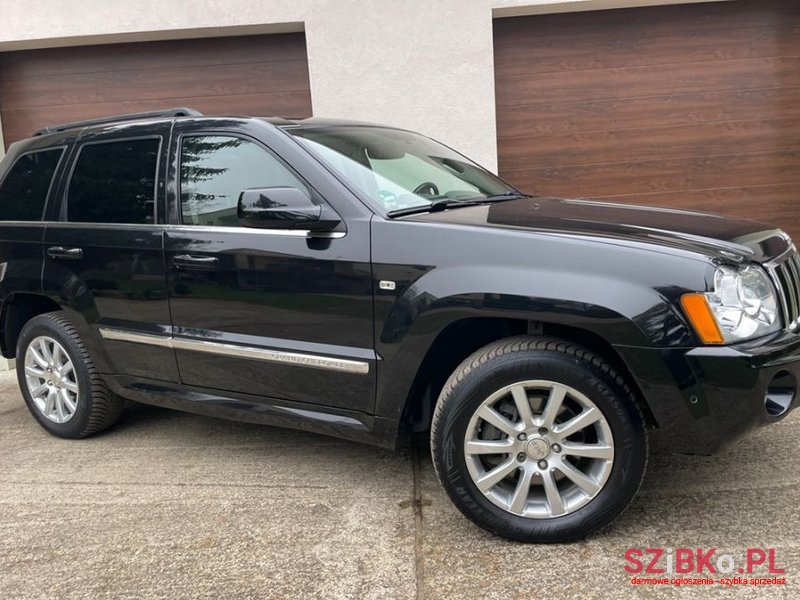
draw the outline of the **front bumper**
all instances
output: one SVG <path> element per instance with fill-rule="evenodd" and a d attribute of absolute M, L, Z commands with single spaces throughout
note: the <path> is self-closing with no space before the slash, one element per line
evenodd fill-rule
<path fill-rule="evenodd" d="M 800 384 L 800 334 L 782 333 L 770 338 L 728 346 L 707 346 L 692 348 L 650 348 L 615 346 L 631 372 L 655 420 L 665 444 L 675 452 L 691 454 L 713 454 L 726 444 L 738 438 L 756 426 L 776 422 L 785 417 L 799 403 L 796 390 L 787 410 L 778 416 L 770 415 L 765 405 L 765 397 L 779 375 L 782 383 Z"/>

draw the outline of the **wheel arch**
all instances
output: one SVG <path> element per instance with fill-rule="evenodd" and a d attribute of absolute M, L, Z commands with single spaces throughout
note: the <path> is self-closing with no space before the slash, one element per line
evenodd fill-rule
<path fill-rule="evenodd" d="M 10 295 L 4 300 L 0 317 L 0 349 L 4 358 L 15 358 L 17 341 L 25 324 L 36 316 L 50 312 L 60 311 L 62 307 L 54 300 L 46 295 L 29 292 L 17 292 Z"/>
<path fill-rule="evenodd" d="M 404 404 L 401 419 L 401 429 L 404 434 L 424 432 L 429 429 L 434 407 L 445 382 L 461 362 L 477 350 L 491 343 L 510 337 L 521 335 L 548 335 L 581 345 L 607 361 L 629 386 L 637 403 L 644 414 L 648 427 L 657 428 L 658 424 L 647 402 L 632 373 L 612 344 L 596 333 L 589 330 L 559 323 L 527 319 L 494 317 L 467 317 L 453 322 L 439 332 L 421 362 Z"/>

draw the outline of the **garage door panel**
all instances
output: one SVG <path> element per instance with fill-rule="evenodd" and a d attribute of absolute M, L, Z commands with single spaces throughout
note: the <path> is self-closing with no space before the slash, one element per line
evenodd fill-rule
<path fill-rule="evenodd" d="M 767 120 L 777 115 L 790 119 L 800 119 L 800 103 L 784 103 L 787 93 L 800 95 L 800 88 L 775 87 L 766 89 L 674 94 L 633 98 L 587 101 L 575 100 L 556 103 L 549 102 L 541 103 L 535 102 L 507 107 L 499 107 L 497 115 L 498 137 L 502 140 L 524 137 L 576 132 L 653 128 L 727 121 Z"/>
<path fill-rule="evenodd" d="M 800 57 L 773 57 L 767 58 L 666 65 L 539 74 L 532 78 L 524 76 L 507 77 L 501 68 L 497 70 L 497 105 L 502 107 L 519 103 L 520 98 L 534 98 L 538 101 L 559 101 L 566 98 L 580 98 L 584 100 L 649 96 L 666 96 L 677 93 L 785 87 L 800 87 Z"/>
<path fill-rule="evenodd" d="M 794 210 L 797 202 L 797 184 L 779 185 L 729 187 L 701 190 L 689 190 L 635 194 L 594 196 L 595 199 L 617 203 L 643 205 L 669 206 L 677 209 L 709 211 L 713 207 L 713 212 L 722 212 L 729 215 L 759 220 L 770 223 L 780 223 L 782 227 L 800 229 L 800 215 Z"/>
<path fill-rule="evenodd" d="M 776 31 L 774 23 L 767 26 L 713 31 L 700 30 L 692 32 L 665 31 L 656 35 L 648 27 L 634 32 L 627 23 L 599 33 L 594 25 L 594 33 L 575 37 L 568 48 L 556 37 L 559 33 L 537 39 L 531 50 L 536 57 L 535 62 L 518 53 L 514 38 L 499 38 L 496 43 L 496 52 L 503 67 L 502 76 L 510 76 L 558 72 L 688 63 L 702 61 L 767 58 L 781 55 L 784 47 L 800 37 L 800 25 L 790 24 Z"/>
<path fill-rule="evenodd" d="M 800 187 L 800 1 L 740 1 L 500 19 L 495 22 L 495 42 L 498 155 L 501 175 L 523 189 L 547 195 L 597 197 L 620 201 L 698 209 L 772 220 L 785 228 L 795 239 L 800 239 L 800 210 L 797 191 Z"/>
<path fill-rule="evenodd" d="M 28 136 L 36 129 L 47 125 L 132 112 L 159 110 L 174 106 L 189 106 L 207 114 L 246 114 L 306 117 L 311 115 L 311 100 L 304 34 L 282 34 L 278 35 L 113 45 L 14 52 L 0 55 L 0 105 L 5 144 Z"/>
<path fill-rule="evenodd" d="M 219 65 L 230 64 L 233 60 L 237 65 L 252 62 L 306 61 L 306 51 L 302 34 L 281 34 L 265 36 L 244 36 L 190 40 L 176 40 L 72 47 L 61 49 L 42 49 L 7 54 L 0 75 L 0 84 L 7 82 L 38 76 L 103 73 L 117 71 L 121 66 L 148 70 L 183 67 Z"/>
<path fill-rule="evenodd" d="M 766 171 L 768 183 L 778 185 L 795 184 L 800 187 L 800 149 L 779 152 L 697 158 L 624 162 L 611 162 L 604 164 L 580 166 L 510 170 L 506 172 L 508 178 L 523 188 L 540 194 L 594 197 L 599 196 L 692 190 L 730 187 L 733 183 L 743 186 L 756 185 L 764 183 Z"/>
<path fill-rule="evenodd" d="M 686 34 L 703 33 L 710 35 L 736 30 L 790 25 L 786 20 L 800 15 L 800 4 L 795 0 L 736 0 L 748 6 L 716 5 L 711 2 L 682 6 L 675 8 L 630 8 L 623 11 L 613 10 L 556 13 L 532 17 L 505 18 L 496 22 L 496 30 L 502 35 L 494 37 L 510 44 L 521 35 L 529 35 L 533 26 L 536 39 L 547 45 L 563 44 L 566 28 L 569 35 L 571 45 L 582 39 L 593 37 L 603 40 L 623 41 L 629 37 L 659 37 L 672 34 L 678 29 Z"/>
<path fill-rule="evenodd" d="M 64 75 L 10 82 L 4 86 L 3 108 L 13 109 L 18 106 L 59 106 L 75 104 L 122 101 L 128 99 L 131 88 L 135 88 L 138 99 L 145 100 L 170 98 L 180 94 L 181 90 L 197 88 L 197 81 L 203 81 L 202 91 L 204 96 L 267 93 L 274 88 L 291 90 L 294 84 L 299 89 L 308 89 L 301 81 L 295 81 L 298 70 L 305 70 L 305 63 L 292 61 L 282 61 L 275 63 L 252 63 L 241 65 L 229 65 L 181 68 L 173 71 L 154 69 L 95 73 L 87 75 Z"/>
<path fill-rule="evenodd" d="M 711 206 L 715 212 L 723 212 L 728 215 L 760 220 L 772 224 L 780 223 L 783 228 L 800 231 L 800 213 L 796 212 L 797 194 L 797 184 L 726 188 L 621 196 L 603 196 L 598 199 L 628 204 L 649 205 L 663 205 L 685 210 L 710 210 Z"/>
<path fill-rule="evenodd" d="M 290 92 L 279 92 L 263 94 L 242 95 L 236 96 L 236 107 L 233 111 L 229 96 L 182 97 L 166 98 L 155 100 L 144 100 L 93 104 L 89 106 L 85 104 L 77 104 L 54 107 L 35 107 L 7 110 L 3 110 L 3 126 L 6 139 L 21 139 L 27 137 L 43 123 L 68 122 L 85 119 L 88 110 L 94 118 L 135 112 L 163 110 L 166 106 L 188 106 L 206 114 L 235 114 L 260 116 L 281 115 L 291 117 L 306 117 L 311 112 L 301 108 L 308 105 L 308 90 Z"/>
<path fill-rule="evenodd" d="M 609 201 L 630 204 L 656 204 L 663 203 L 676 208 L 690 210 L 702 210 L 703 206 L 723 204 L 738 210 L 758 211 L 759 218 L 763 219 L 766 214 L 779 215 L 797 202 L 797 184 L 776 184 L 769 185 L 726 187 L 711 189 L 698 189 L 673 192 L 659 192 L 642 194 L 608 195 L 597 197 Z"/>
<path fill-rule="evenodd" d="M 504 167 L 510 170 L 535 166 L 544 162 L 556 166 L 584 165 L 609 162 L 610 156 L 615 161 L 629 162 L 652 159 L 716 156 L 729 154 L 738 147 L 746 147 L 749 152 L 779 152 L 789 144 L 800 145 L 800 118 L 763 121 L 740 121 L 693 124 L 669 127 L 613 130 L 557 135 L 521 137 L 504 139 Z"/>

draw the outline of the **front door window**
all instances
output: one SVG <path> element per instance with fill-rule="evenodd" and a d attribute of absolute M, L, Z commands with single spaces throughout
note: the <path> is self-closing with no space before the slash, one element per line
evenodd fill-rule
<path fill-rule="evenodd" d="M 254 188 L 277 187 L 295 187 L 309 194 L 308 187 L 278 158 L 260 145 L 242 138 L 230 136 L 184 136 L 181 147 L 180 192 L 183 224 L 214 226 L 238 226 L 237 209 L 238 198 L 242 190 Z"/>

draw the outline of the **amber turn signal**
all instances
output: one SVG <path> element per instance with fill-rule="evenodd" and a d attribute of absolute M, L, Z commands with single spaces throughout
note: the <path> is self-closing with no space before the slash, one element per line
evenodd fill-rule
<path fill-rule="evenodd" d="M 719 327 L 712 313 L 707 299 L 704 294 L 698 293 L 684 294 L 681 298 L 681 304 L 695 331 L 703 343 L 708 344 L 722 344 L 724 339 Z"/>

